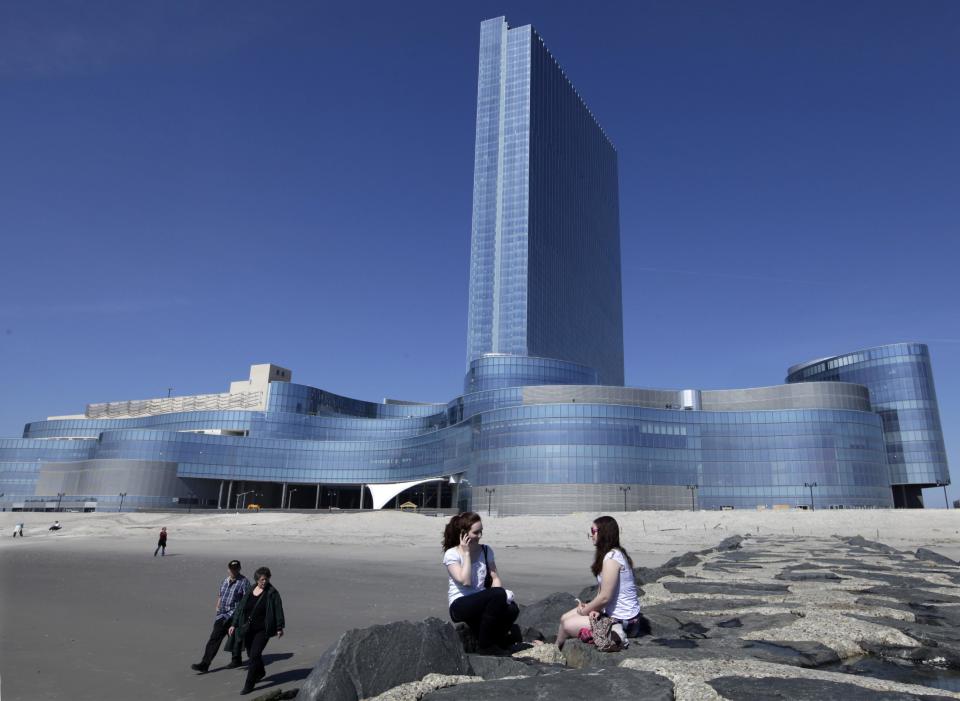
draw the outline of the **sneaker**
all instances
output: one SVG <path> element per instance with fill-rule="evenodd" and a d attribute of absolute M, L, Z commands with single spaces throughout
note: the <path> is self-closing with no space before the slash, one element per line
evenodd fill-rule
<path fill-rule="evenodd" d="M 195 663 L 191 665 L 191 669 L 205 674 L 208 670 L 209 666 L 205 664 L 201 663 Z"/>
<path fill-rule="evenodd" d="M 245 695 L 250 693 L 254 690 L 254 686 L 247 686 L 245 685 L 240 692 L 241 695 Z"/>
<path fill-rule="evenodd" d="M 231 661 L 227 666 L 228 669 L 234 669 L 242 666 L 242 660 L 237 658 L 231 660 Z"/>

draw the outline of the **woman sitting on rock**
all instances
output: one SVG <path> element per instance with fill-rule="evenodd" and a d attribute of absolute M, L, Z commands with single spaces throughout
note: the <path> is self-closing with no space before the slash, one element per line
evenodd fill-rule
<path fill-rule="evenodd" d="M 557 644 L 561 648 L 568 637 L 576 637 L 581 629 L 590 627 L 590 621 L 602 615 L 610 616 L 622 627 L 624 644 L 627 637 L 636 637 L 641 627 L 639 617 L 640 607 L 633 570 L 633 563 L 627 552 L 620 544 L 620 532 L 618 524 L 614 518 L 603 515 L 594 521 L 590 530 L 590 537 L 596 549 L 591 571 L 597 578 L 599 589 L 597 595 L 587 603 L 577 602 L 577 607 L 562 615 L 558 631 Z"/>
<path fill-rule="evenodd" d="M 519 614 L 519 608 L 513 600 L 513 594 L 503 588 L 496 566 L 493 549 L 479 542 L 483 532 L 481 517 L 475 512 L 465 512 L 452 517 L 445 528 L 443 538 L 443 563 L 448 573 L 448 601 L 451 621 L 466 623 L 478 640 L 479 653 L 497 653 L 512 643 L 521 642 L 513 624 Z"/>

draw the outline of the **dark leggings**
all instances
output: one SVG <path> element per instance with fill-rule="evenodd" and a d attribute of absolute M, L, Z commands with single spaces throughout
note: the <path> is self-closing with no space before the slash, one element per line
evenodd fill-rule
<path fill-rule="evenodd" d="M 249 630 L 244 639 L 244 645 L 247 651 L 248 659 L 248 667 L 245 687 L 252 688 L 258 679 L 265 675 L 265 667 L 262 658 L 262 653 L 268 641 L 268 638 L 265 630 L 261 629 L 256 631 Z"/>
<path fill-rule="evenodd" d="M 506 591 L 499 586 L 458 598 L 450 606 L 450 615 L 452 621 L 466 623 L 477 638 L 480 648 L 492 647 L 504 641 L 519 613 L 519 607 L 514 603 L 507 603 Z"/>

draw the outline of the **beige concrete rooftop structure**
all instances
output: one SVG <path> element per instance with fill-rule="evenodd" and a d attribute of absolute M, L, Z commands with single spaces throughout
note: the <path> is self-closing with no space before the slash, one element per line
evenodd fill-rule
<path fill-rule="evenodd" d="M 49 420 L 71 418 L 129 418 L 150 416 L 162 414 L 194 411 L 231 410 L 264 411 L 266 407 L 268 385 L 272 382 L 290 382 L 292 378 L 292 370 L 271 364 L 257 364 L 250 367 L 249 379 L 231 382 L 229 393 L 190 395 L 150 399 L 88 404 L 84 415 L 48 417 Z"/>

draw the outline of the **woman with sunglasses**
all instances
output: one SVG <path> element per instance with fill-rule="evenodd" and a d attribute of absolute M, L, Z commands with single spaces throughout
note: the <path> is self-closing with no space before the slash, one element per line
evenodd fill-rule
<path fill-rule="evenodd" d="M 561 616 L 556 645 L 561 648 L 568 637 L 577 636 L 581 628 L 589 628 L 591 620 L 603 615 L 609 616 L 622 626 L 624 638 L 636 636 L 641 628 L 639 616 L 640 607 L 631 558 L 620 543 L 620 530 L 616 520 L 608 516 L 601 516 L 593 522 L 589 536 L 595 547 L 594 560 L 590 569 L 599 584 L 598 594 L 589 602 L 583 603 L 577 600 L 577 606 Z"/>
<path fill-rule="evenodd" d="M 465 512 L 452 517 L 445 528 L 443 538 L 443 562 L 448 574 L 448 602 L 451 621 L 466 623 L 478 640 L 478 652 L 495 654 L 515 642 L 521 642 L 513 624 L 520 612 L 511 592 L 503 588 L 496 566 L 493 549 L 479 542 L 483 532 L 481 517 L 475 512 Z"/>

